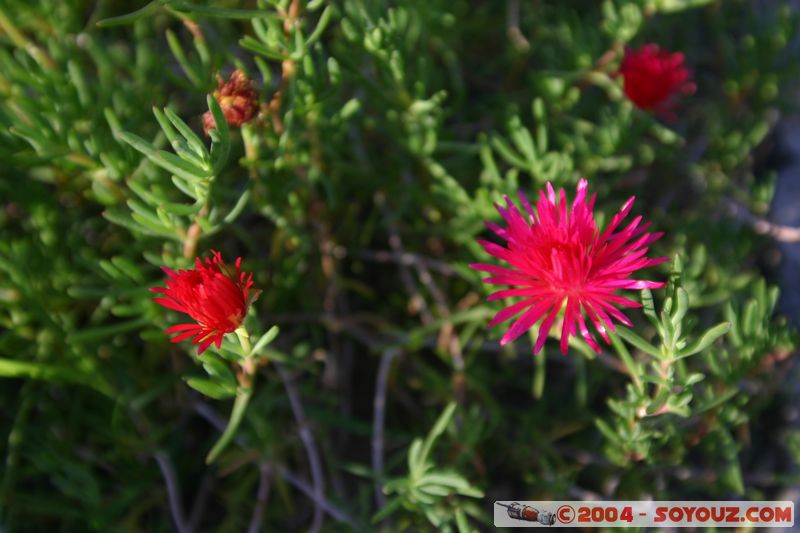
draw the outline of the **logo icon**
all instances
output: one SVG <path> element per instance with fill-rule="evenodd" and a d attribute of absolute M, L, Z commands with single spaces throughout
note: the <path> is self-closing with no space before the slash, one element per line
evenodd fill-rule
<path fill-rule="evenodd" d="M 532 507 L 515 502 L 509 505 L 499 502 L 494 502 L 498 505 L 507 509 L 508 516 L 513 519 L 531 522 L 537 522 L 543 525 L 554 525 L 556 518 L 555 514 L 549 511 L 542 511 Z"/>
<path fill-rule="evenodd" d="M 556 515 L 559 521 L 564 524 L 569 524 L 574 520 L 575 516 L 575 511 L 573 507 L 569 505 L 561 505 L 556 512 Z"/>

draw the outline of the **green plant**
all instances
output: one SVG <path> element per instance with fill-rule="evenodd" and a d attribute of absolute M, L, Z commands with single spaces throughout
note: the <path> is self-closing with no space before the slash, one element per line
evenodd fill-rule
<path fill-rule="evenodd" d="M 798 16 L 786 6 L 734 0 L 475 1 L 275 0 L 140 3 L 38 0 L 0 3 L 0 373 L 0 451 L 0 527 L 3 531 L 274 530 L 481 530 L 489 525 L 489 503 L 496 499 L 761 499 L 797 483 L 797 437 L 783 408 L 796 400 L 787 386 L 798 334 L 780 314 L 765 239 L 778 236 L 763 218 L 774 192 L 774 169 L 769 168 L 770 133 L 780 114 L 792 110 L 798 71 L 788 46 L 796 37 Z M 651 253 L 671 260 L 648 271 L 648 278 L 669 284 L 642 294 L 630 328 L 620 327 L 598 354 L 574 336 L 562 358 L 553 339 L 534 357 L 526 340 L 499 346 L 502 333 L 485 327 L 502 302 L 486 301 L 480 275 L 466 265 L 488 259 L 478 242 L 504 194 L 536 196 L 547 182 L 570 190 L 583 177 L 597 194 L 594 211 L 601 227 L 628 198 L 662 236 Z M 165 332 L 177 315 L 155 304 L 150 289 L 166 282 L 162 268 L 188 269 L 213 249 L 242 260 L 261 296 L 241 318 L 244 328 L 198 357 L 189 340 L 171 344 Z M 629 101 L 618 72 L 625 50 L 652 42 L 683 55 L 698 90 L 675 101 L 676 121 L 666 121 Z M 217 84 L 236 71 L 252 83 L 258 102 L 246 102 L 253 115 L 229 126 L 231 102 Z"/>

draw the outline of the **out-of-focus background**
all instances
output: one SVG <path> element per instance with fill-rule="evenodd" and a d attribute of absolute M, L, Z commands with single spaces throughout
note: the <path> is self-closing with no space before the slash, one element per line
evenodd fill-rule
<path fill-rule="evenodd" d="M 406 0 L 284 0 L 199 2 L 0 1 L 0 421 L 0 531 L 418 531 L 470 531 L 490 528 L 493 500 L 606 499 L 799 499 L 800 425 L 796 329 L 800 319 L 800 116 L 797 105 L 799 11 L 791 2 L 736 0 Z M 489 289 L 468 263 L 494 262 L 474 240 L 489 237 L 484 222 L 501 222 L 493 203 L 522 192 L 534 198 L 548 181 L 572 195 L 581 176 L 597 195 L 595 217 L 605 224 L 631 195 L 638 197 L 632 211 L 664 234 L 650 254 L 671 259 L 641 276 L 670 283 L 666 288 L 625 295 L 646 305 L 628 313 L 634 323 L 597 354 L 576 339 L 564 357 L 553 339 L 534 357 L 529 335 L 501 348 L 502 327 L 486 328 L 503 303 L 486 301 Z M 247 410 L 231 410 L 243 390 L 234 334 L 199 358 L 190 342 L 172 344 L 163 330 L 186 319 L 155 304 L 148 289 L 165 283 L 161 267 L 188 268 L 215 249 L 253 275 L 261 294 L 246 319 L 259 362 Z M 637 107 L 626 98 L 618 71 L 623 55 L 648 43 L 682 54 L 697 90 L 675 97 L 671 116 Z M 220 90 L 236 69 L 245 73 L 255 91 L 245 105 Z M 208 136 L 202 116 L 233 108 L 250 110 Z M 211 465 L 205 458 L 233 418 L 240 425 Z"/>

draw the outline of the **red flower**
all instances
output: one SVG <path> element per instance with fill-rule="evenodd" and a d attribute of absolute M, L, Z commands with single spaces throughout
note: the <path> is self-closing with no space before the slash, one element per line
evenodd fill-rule
<path fill-rule="evenodd" d="M 253 86 L 252 81 L 241 70 L 235 70 L 226 82 L 218 76 L 218 88 L 214 91 L 213 95 L 217 100 L 228 124 L 235 127 L 239 127 L 253 118 L 260 108 L 258 93 Z M 208 111 L 203 116 L 203 125 L 206 136 L 210 130 L 217 128 L 212 112 Z"/>
<path fill-rule="evenodd" d="M 168 268 L 161 267 L 170 278 L 166 281 L 167 287 L 150 288 L 151 292 L 162 293 L 162 297 L 154 298 L 155 302 L 167 308 L 188 314 L 196 323 L 175 325 L 165 330 L 167 334 L 177 334 L 171 340 L 177 342 L 193 336 L 192 342 L 199 345 L 197 354 L 202 354 L 213 341 L 218 349 L 225 335 L 234 331 L 241 325 L 251 301 L 257 296 L 259 291 L 251 291 L 253 275 L 240 272 L 241 258 L 237 258 L 234 272 L 225 264 L 219 252 L 212 251 L 213 258 L 207 258 L 204 263 L 198 258 L 194 269 L 175 272 Z"/>
<path fill-rule="evenodd" d="M 507 247 L 483 240 L 478 241 L 488 253 L 508 263 L 511 268 L 487 264 L 471 264 L 472 268 L 493 274 L 483 282 L 498 285 L 507 285 L 515 288 L 499 290 L 489 296 L 489 301 L 509 297 L 524 298 L 498 312 L 488 326 L 493 326 L 524 312 L 513 324 L 500 341 L 502 346 L 515 339 L 543 318 L 533 352 L 540 351 L 557 316 L 563 307 L 564 315 L 561 333 L 561 352 L 566 353 L 570 334 L 577 337 L 579 331 L 584 340 L 596 351 L 601 351 L 586 325 L 584 312 L 606 343 L 611 343 L 606 330 L 614 331 L 613 318 L 628 326 L 633 325 L 614 304 L 630 307 L 641 307 L 638 303 L 615 294 L 617 289 L 661 288 L 664 283 L 631 279 L 631 275 L 637 270 L 664 262 L 667 258 L 649 259 L 645 257 L 648 245 L 660 238 L 662 233 L 644 233 L 649 224 L 639 225 L 643 217 L 637 217 L 622 230 L 617 229 L 632 208 L 634 197 L 629 198 L 602 233 L 597 228 L 593 213 L 595 194 L 587 204 L 586 197 L 588 182 L 581 179 L 577 188 L 577 196 L 569 209 L 563 188 L 557 201 L 552 185 L 547 183 L 547 195 L 540 191 L 535 214 L 526 196 L 519 194 L 527 216 L 527 220 L 506 196 L 507 207 L 495 206 L 508 224 L 504 229 L 487 221 L 487 226 L 507 243 Z"/>
<path fill-rule="evenodd" d="M 624 80 L 624 91 L 627 97 L 638 107 L 645 110 L 654 110 L 668 117 L 675 116 L 669 109 L 675 97 L 679 94 L 692 94 L 696 86 L 689 80 L 690 76 L 689 72 L 684 66 L 684 56 L 681 52 L 671 53 L 661 49 L 655 44 L 650 43 L 637 50 L 626 49 L 619 71 Z"/>

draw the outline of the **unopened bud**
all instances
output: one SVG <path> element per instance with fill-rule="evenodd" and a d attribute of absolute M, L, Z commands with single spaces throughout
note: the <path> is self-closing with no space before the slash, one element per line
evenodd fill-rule
<path fill-rule="evenodd" d="M 214 91 L 213 96 L 218 102 L 228 124 L 234 127 L 239 127 L 253 118 L 257 113 L 260 107 L 258 94 L 253 86 L 253 82 L 241 70 L 235 70 L 226 82 L 218 76 L 218 88 Z M 203 114 L 203 125 L 206 136 L 210 130 L 217 128 L 213 115 L 210 111 Z"/>

